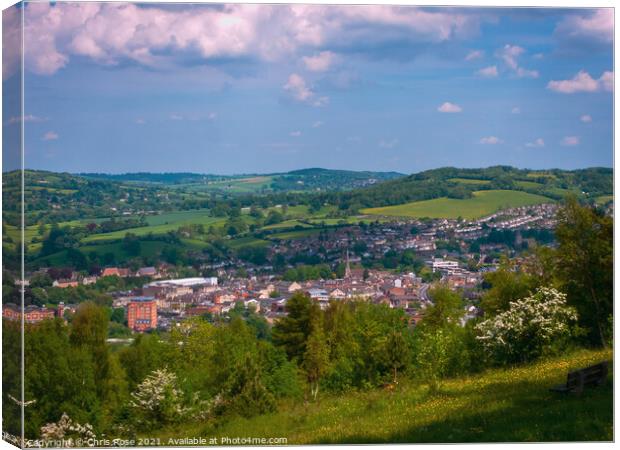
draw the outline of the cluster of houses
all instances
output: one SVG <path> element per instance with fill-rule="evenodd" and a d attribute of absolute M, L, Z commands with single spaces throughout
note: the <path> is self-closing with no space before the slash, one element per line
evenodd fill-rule
<path fill-rule="evenodd" d="M 138 332 L 156 328 L 167 329 L 187 318 L 206 315 L 213 316 L 224 315 L 241 302 L 245 308 L 251 308 L 270 322 L 286 314 L 286 302 L 297 292 L 301 292 L 308 296 L 322 308 L 326 308 L 330 300 L 340 300 L 359 299 L 385 304 L 393 308 L 401 308 L 408 312 L 414 321 L 419 320 L 428 300 L 420 295 L 420 290 L 424 285 L 419 278 L 411 274 L 397 276 L 388 272 L 370 271 L 364 279 L 363 270 L 353 269 L 342 279 L 299 282 L 289 282 L 277 280 L 270 276 L 231 279 L 220 285 L 216 277 L 191 278 L 155 281 L 144 285 L 141 289 L 130 292 L 119 293 L 112 303 L 115 308 L 126 308 L 129 328 Z"/>
<path fill-rule="evenodd" d="M 69 305 L 67 306 L 61 301 L 56 308 L 49 308 L 44 306 L 30 305 L 24 307 L 23 312 L 20 306 L 13 303 L 8 303 L 3 305 L 2 316 L 5 319 L 13 321 L 22 321 L 22 315 L 25 323 L 30 324 L 37 323 L 48 319 L 52 319 L 56 317 L 65 318 L 64 314 L 67 310 L 74 313 L 77 306 L 75 305 Z"/>
<path fill-rule="evenodd" d="M 52 286 L 60 288 L 77 287 L 80 285 L 91 285 L 96 283 L 100 278 L 114 276 L 122 278 L 133 277 L 146 277 L 156 279 L 160 278 L 166 274 L 165 265 L 158 268 L 152 267 L 143 267 L 134 272 L 130 268 L 114 267 L 108 267 L 103 269 L 99 275 L 95 275 L 81 276 L 78 272 L 73 272 L 71 278 L 69 278 L 54 280 Z"/>
<path fill-rule="evenodd" d="M 120 267 L 106 267 L 97 275 L 81 276 L 75 272 L 69 278 L 54 280 L 53 287 L 65 288 L 96 283 L 101 277 L 143 277 L 150 280 L 140 288 L 129 292 L 114 292 L 113 307 L 126 309 L 127 324 L 133 331 L 140 332 L 156 329 L 170 329 L 174 324 L 194 316 L 215 316 L 224 315 L 241 302 L 247 308 L 251 308 L 271 322 L 285 314 L 287 300 L 297 292 L 303 292 L 325 309 L 331 300 L 342 301 L 360 299 L 402 309 L 409 315 L 413 323 L 420 319 L 429 303 L 428 285 L 412 273 L 398 274 L 389 271 L 352 269 L 350 264 L 359 262 L 364 258 L 381 258 L 390 250 L 413 250 L 434 273 L 440 272 L 442 281 L 451 288 L 461 290 L 466 298 L 473 300 L 477 297 L 484 270 L 470 271 L 463 262 L 474 256 L 467 251 L 467 242 L 484 236 L 493 229 L 523 230 L 530 228 L 551 228 L 555 226 L 556 205 L 544 204 L 504 210 L 475 221 L 440 219 L 428 221 L 410 220 L 376 223 L 370 226 L 346 226 L 335 228 L 319 235 L 311 235 L 301 239 L 274 241 L 269 252 L 287 256 L 303 254 L 307 257 L 320 254 L 323 260 L 329 264 L 346 263 L 346 272 L 342 278 L 296 282 L 283 281 L 274 276 L 270 266 L 257 267 L 244 261 L 234 260 L 203 266 L 218 273 L 218 277 L 204 277 L 169 279 L 173 273 L 165 263 L 155 267 L 142 267 L 136 270 Z M 54 317 L 63 317 L 64 311 L 75 309 L 75 305 L 60 305 L 55 309 L 28 305 L 23 312 L 17 305 L 7 304 L 3 306 L 3 317 L 9 320 L 21 320 L 23 314 L 24 322 L 33 323 Z M 485 254 L 502 249 L 502 244 L 480 245 L 480 261 L 484 260 Z M 454 250 L 439 249 L 437 243 L 449 240 L 457 240 L 459 248 Z M 248 268 L 249 277 L 240 277 L 233 275 L 240 264 Z M 365 244 L 351 255 L 348 250 L 355 243 Z M 470 303 L 466 317 L 476 315 L 476 308 Z M 494 264 L 487 264 L 485 270 L 493 270 Z"/>
<path fill-rule="evenodd" d="M 224 316 L 232 309 L 241 304 L 264 317 L 270 323 L 286 314 L 286 304 L 295 293 L 300 292 L 308 296 L 324 310 L 332 301 L 362 300 L 405 310 L 412 324 L 419 321 L 430 302 L 427 292 L 429 286 L 413 273 L 397 274 L 388 271 L 352 269 L 348 262 L 344 277 L 339 279 L 314 280 L 301 282 L 280 280 L 271 275 L 253 276 L 246 278 L 233 277 L 224 279 L 221 283 L 216 277 L 201 277 L 152 281 L 130 292 L 120 292 L 115 295 L 113 307 L 127 309 L 128 327 L 138 332 L 159 328 L 165 330 L 186 319 L 197 316 Z M 481 280 L 481 275 L 463 270 L 456 261 L 434 259 L 430 263 L 434 270 L 441 272 L 445 283 L 456 289 L 474 289 Z"/>

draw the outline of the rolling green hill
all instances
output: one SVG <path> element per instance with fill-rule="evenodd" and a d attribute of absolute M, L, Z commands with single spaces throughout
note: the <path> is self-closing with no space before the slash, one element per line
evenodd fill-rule
<path fill-rule="evenodd" d="M 613 383 L 611 374 L 604 386 L 588 389 L 580 396 L 560 394 L 548 391 L 550 387 L 565 382 L 568 371 L 587 366 L 612 357 L 612 351 L 592 351 L 583 350 L 572 354 L 511 369 L 497 369 L 461 378 L 444 381 L 436 393 L 429 392 L 428 387 L 415 381 L 403 381 L 393 393 L 380 389 L 321 397 L 319 401 L 306 404 L 302 401 L 282 403 L 278 412 L 247 419 L 240 418 L 224 419 L 219 427 L 200 423 L 187 424 L 162 430 L 157 435 L 165 446 L 168 439 L 183 436 L 274 437 L 286 437 L 288 445 L 314 444 L 409 443 L 507 442 L 588 441 L 611 441 L 613 437 Z"/>
<path fill-rule="evenodd" d="M 592 168 L 569 171 L 556 169 L 547 171 L 533 171 L 505 166 L 494 166 L 480 169 L 464 169 L 449 167 L 429 170 L 393 180 L 389 180 L 363 189 L 339 193 L 337 201 L 341 208 L 348 209 L 373 208 L 396 205 L 425 200 L 438 199 L 442 197 L 461 199 L 470 197 L 475 190 L 516 190 L 559 200 L 572 193 L 585 200 L 590 200 L 602 195 L 611 195 L 613 191 L 613 170 L 609 168 Z"/>
<path fill-rule="evenodd" d="M 551 198 L 519 191 L 507 190 L 490 190 L 486 191 L 475 191 L 472 198 L 464 199 L 441 198 L 385 207 L 364 209 L 360 211 L 365 214 L 400 217 L 412 217 L 419 218 L 423 217 L 436 218 L 453 218 L 462 217 L 466 219 L 476 219 L 493 213 L 501 209 L 553 202 Z"/>
<path fill-rule="evenodd" d="M 233 175 L 221 175 L 186 173 L 143 173 L 109 174 L 90 173 L 80 174 L 85 178 L 137 184 L 155 184 L 191 192 L 250 193 L 259 193 L 285 191 L 340 191 L 367 186 L 385 180 L 398 178 L 405 175 L 395 172 L 384 172 L 335 170 L 319 168 L 310 168 L 281 173 Z"/>

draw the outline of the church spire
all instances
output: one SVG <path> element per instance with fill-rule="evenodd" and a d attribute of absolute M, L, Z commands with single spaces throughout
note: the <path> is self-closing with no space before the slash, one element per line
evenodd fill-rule
<path fill-rule="evenodd" d="M 345 275 L 345 279 L 347 279 L 351 278 L 351 271 L 349 257 L 349 251 L 347 246 L 346 255 L 346 260 Z"/>

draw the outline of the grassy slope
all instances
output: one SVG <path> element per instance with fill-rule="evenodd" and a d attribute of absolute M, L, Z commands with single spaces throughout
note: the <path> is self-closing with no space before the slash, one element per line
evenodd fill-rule
<path fill-rule="evenodd" d="M 84 243 L 91 243 L 123 239 L 127 233 L 132 233 L 138 236 L 144 236 L 150 233 L 157 235 L 165 234 L 170 231 L 175 231 L 181 226 L 193 224 L 201 224 L 207 227 L 211 225 L 220 226 L 226 222 L 226 218 L 212 217 L 203 211 L 178 211 L 180 212 L 169 213 L 147 217 L 148 226 L 121 230 L 107 233 L 95 234 L 88 236 L 81 241 Z"/>
<path fill-rule="evenodd" d="M 281 404 L 280 412 L 248 419 L 234 418 L 215 430 L 201 424 L 185 425 L 158 433 L 163 442 L 169 438 L 182 436 L 287 437 L 288 444 L 347 443 L 382 443 L 467 442 L 613 440 L 613 391 L 611 374 L 605 386 L 587 389 L 581 396 L 557 394 L 549 391 L 550 386 L 564 382 L 568 370 L 580 368 L 612 357 L 612 351 L 594 351 L 580 350 L 573 354 L 514 369 L 497 369 L 465 378 L 444 381 L 437 394 L 430 394 L 426 386 L 413 382 L 402 382 L 397 392 L 389 393 L 382 389 L 321 398 L 319 402 L 306 405 L 302 402 Z"/>
<path fill-rule="evenodd" d="M 474 191 L 474 197 L 467 199 L 459 199 L 441 198 L 385 207 L 363 209 L 361 213 L 368 214 L 390 216 L 442 218 L 456 218 L 460 216 L 467 219 L 473 219 L 485 216 L 504 208 L 523 206 L 544 203 L 548 203 L 554 201 L 546 197 L 519 191 L 505 190 Z"/>

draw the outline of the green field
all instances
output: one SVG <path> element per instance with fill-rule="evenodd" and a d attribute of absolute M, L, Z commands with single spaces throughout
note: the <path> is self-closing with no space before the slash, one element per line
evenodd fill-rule
<path fill-rule="evenodd" d="M 203 192 L 224 191 L 232 193 L 255 193 L 270 188 L 272 183 L 273 177 L 269 176 L 256 176 L 250 177 L 238 178 L 214 181 L 210 181 L 205 183 L 190 183 L 173 185 L 172 188 L 194 193 L 199 192 Z"/>
<path fill-rule="evenodd" d="M 446 181 L 461 183 L 461 184 L 478 185 L 483 185 L 490 184 L 491 181 L 487 180 L 480 179 L 458 178 L 451 178 Z"/>
<path fill-rule="evenodd" d="M 269 242 L 265 240 L 256 238 L 251 236 L 244 237 L 235 239 L 228 241 L 228 246 L 233 249 L 238 249 L 244 247 L 258 247 L 265 246 L 269 244 Z"/>
<path fill-rule="evenodd" d="M 140 241 L 140 255 L 147 258 L 157 257 L 165 247 L 174 247 L 196 251 L 200 251 L 211 246 L 209 243 L 193 239 L 181 239 L 181 244 L 171 244 L 160 241 Z M 130 257 L 125 250 L 123 250 L 121 242 L 114 242 L 110 243 L 102 243 L 98 244 L 94 243 L 89 245 L 80 246 L 79 249 L 83 254 L 88 255 L 93 252 L 97 253 L 100 256 L 110 253 L 114 254 L 117 261 L 122 261 Z M 67 250 L 61 251 L 36 260 L 40 262 L 45 262 L 55 266 L 63 266 L 68 264 L 67 259 Z"/>
<path fill-rule="evenodd" d="M 497 369 L 462 378 L 444 381 L 437 392 L 431 393 L 424 383 L 402 380 L 395 392 L 387 392 L 383 389 L 347 393 L 339 396 L 319 396 L 319 402 L 289 401 L 280 403 L 279 412 L 246 419 L 240 418 L 224 419 L 222 425 L 214 426 L 203 423 L 185 424 L 159 431 L 155 434 L 166 446 L 168 439 L 184 436 L 275 437 L 287 437 L 288 445 L 311 444 L 414 443 L 587 441 L 613 441 L 613 378 L 611 373 L 603 386 L 588 389 L 580 396 L 550 392 L 548 388 L 566 381 L 566 372 L 612 358 L 612 351 L 592 351 L 582 350 L 570 355 L 512 369 Z"/>
<path fill-rule="evenodd" d="M 400 217 L 456 218 L 461 217 L 467 219 L 476 219 L 493 213 L 499 210 L 508 208 L 553 202 L 553 200 L 542 196 L 519 191 L 505 190 L 474 191 L 472 199 L 459 199 L 441 198 L 379 208 L 368 208 L 360 211 L 365 214 Z"/>
<path fill-rule="evenodd" d="M 518 180 L 516 181 L 515 182 L 515 186 L 516 185 L 523 188 L 530 189 L 536 189 L 544 187 L 545 186 L 540 183 L 529 181 Z"/>
<path fill-rule="evenodd" d="M 613 195 L 603 195 L 605 196 L 600 196 L 595 198 L 595 201 L 599 204 L 603 205 L 613 201 Z"/>
<path fill-rule="evenodd" d="M 320 233 L 321 229 L 317 228 L 312 228 L 310 229 L 298 230 L 282 232 L 269 235 L 267 239 L 274 240 L 272 239 L 281 240 L 288 240 L 305 238 L 316 234 Z"/>
<path fill-rule="evenodd" d="M 82 242 L 87 243 L 109 241 L 121 239 L 129 232 L 138 236 L 144 236 L 150 233 L 157 235 L 165 234 L 170 231 L 175 231 L 181 226 L 193 224 L 201 224 L 205 226 L 221 226 L 226 222 L 226 218 L 214 217 L 209 216 L 206 210 L 192 210 L 190 211 L 183 211 L 166 213 L 158 215 L 147 216 L 146 219 L 148 226 L 121 230 L 108 233 L 104 233 L 91 235 L 85 238 Z"/>
<path fill-rule="evenodd" d="M 549 178 L 553 179 L 557 178 L 556 175 L 550 173 L 542 172 L 531 172 L 526 175 L 529 178 Z"/>
<path fill-rule="evenodd" d="M 285 229 L 292 228 L 290 229 L 297 227 L 308 228 L 312 226 L 302 222 L 298 220 L 294 219 L 292 220 L 288 220 L 275 224 L 265 226 L 260 229 L 268 231 L 271 230 Z"/>
<path fill-rule="evenodd" d="M 164 225 L 174 223 L 184 224 L 193 223 L 199 223 L 207 217 L 209 217 L 209 211 L 205 209 L 199 210 L 177 211 L 145 216 L 145 219 L 149 226 Z"/>

